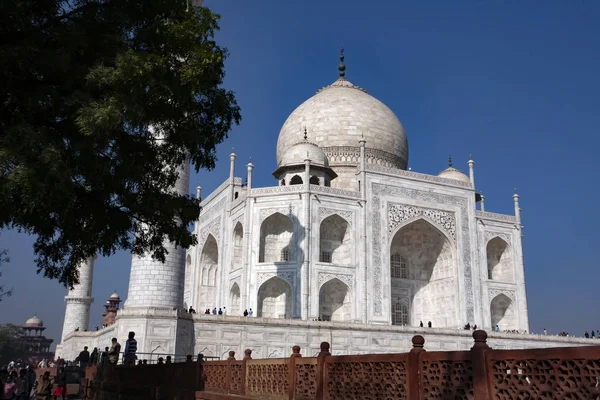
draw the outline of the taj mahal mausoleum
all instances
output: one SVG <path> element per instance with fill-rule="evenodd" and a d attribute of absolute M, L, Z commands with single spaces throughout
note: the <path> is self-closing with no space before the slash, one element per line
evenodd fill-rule
<path fill-rule="evenodd" d="M 514 214 L 506 215 L 485 211 L 484 197 L 477 192 L 474 160 L 450 166 L 434 176 L 407 170 L 409 153 L 407 134 L 394 112 L 364 89 L 348 81 L 342 53 L 337 79 L 298 106 L 283 124 L 278 137 L 273 187 L 253 187 L 253 163 L 245 165 L 243 177 L 236 176 L 236 153 L 230 155 L 230 174 L 217 189 L 203 198 L 200 187 L 196 188 L 203 208 L 194 228 L 199 243 L 186 251 L 169 243 L 166 263 L 135 255 L 132 260 L 128 293 L 124 305 L 108 325 L 97 331 L 88 331 L 94 260 L 80 266 L 80 283 L 68 292 L 63 334 L 56 355 L 73 360 L 84 346 L 104 348 L 114 336 L 124 341 L 129 331 L 135 331 L 139 353 L 196 354 L 219 357 L 231 350 L 241 353 L 250 348 L 257 359 L 287 355 L 292 344 L 299 345 L 310 354 L 318 352 L 318 342 L 329 341 L 333 355 L 402 352 L 409 351 L 414 334 L 424 335 L 430 350 L 462 350 L 472 346 L 471 332 L 464 330 L 465 323 L 488 331 L 488 344 L 497 349 L 513 349 L 574 346 L 598 343 L 585 338 L 530 335 L 523 260 L 521 214 L 518 193 L 507 193 L 506 200 L 514 205 Z M 190 167 L 182 167 L 176 189 L 182 195 L 190 192 Z M 204 310 L 226 306 L 225 315 L 204 315 Z M 253 316 L 243 316 L 243 311 L 253 309 Z M 186 312 L 191 306 L 197 313 Z"/>

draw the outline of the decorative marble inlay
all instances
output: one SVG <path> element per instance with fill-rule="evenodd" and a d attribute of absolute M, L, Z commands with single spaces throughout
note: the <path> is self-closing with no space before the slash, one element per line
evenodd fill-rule
<path fill-rule="evenodd" d="M 268 217 L 275 213 L 279 213 L 283 215 L 287 216 L 293 220 L 295 220 L 296 212 L 296 206 L 289 206 L 287 207 L 265 208 L 260 210 L 259 219 L 259 225 Z"/>
<path fill-rule="evenodd" d="M 418 207 L 392 203 L 388 203 L 388 233 L 392 233 L 397 226 L 408 220 L 411 220 L 421 216 L 427 217 L 427 219 L 434 223 L 443 230 L 454 240 L 456 240 L 456 226 L 454 213 L 432 209 Z"/>
<path fill-rule="evenodd" d="M 257 273 L 257 286 L 259 289 L 261 285 L 268 280 L 274 277 L 277 277 L 285 281 L 286 281 L 293 289 L 296 275 L 295 271 L 279 271 L 275 272 Z"/>
<path fill-rule="evenodd" d="M 489 301 L 491 302 L 494 298 L 500 294 L 504 294 L 506 296 L 514 303 L 516 298 L 515 292 L 514 290 L 510 290 L 498 288 L 489 288 L 488 293 Z"/>
<path fill-rule="evenodd" d="M 485 231 L 485 243 L 489 242 L 492 238 L 497 237 L 501 238 L 503 240 L 508 244 L 510 245 L 511 243 L 511 235 L 506 233 L 501 232 L 489 231 Z"/>
<path fill-rule="evenodd" d="M 466 182 L 425 174 L 408 171 L 401 169 L 387 167 L 383 165 L 371 164 L 366 164 L 365 169 L 371 172 L 379 172 L 397 176 L 400 176 L 429 182 L 440 183 L 471 189 L 474 188 L 470 182 Z"/>
<path fill-rule="evenodd" d="M 517 223 L 517 220 L 515 216 L 500 214 L 488 212 L 477 211 L 475 212 L 476 216 L 476 217 L 484 219 L 489 219 L 501 221 Z"/>
<path fill-rule="evenodd" d="M 340 274 L 324 272 L 319 272 L 318 277 L 319 288 L 329 281 L 333 279 L 337 279 L 345 284 L 351 289 L 353 288 L 354 278 L 352 275 L 346 274 Z"/>
<path fill-rule="evenodd" d="M 202 228 L 201 229 L 198 241 L 198 249 L 202 249 L 205 242 L 209 234 L 213 235 L 218 243 L 220 243 L 220 232 L 221 216 L 217 216 L 219 217 L 214 218 L 211 222 Z"/>
<path fill-rule="evenodd" d="M 286 186 L 278 186 L 259 188 L 252 188 L 251 193 L 253 196 L 258 195 L 268 194 L 281 193 L 287 193 L 304 192 L 304 185 L 290 185 Z"/>
<path fill-rule="evenodd" d="M 339 196 L 355 198 L 359 199 L 361 196 L 360 192 L 330 187 L 310 184 L 310 192 L 319 192 Z"/>
<path fill-rule="evenodd" d="M 321 221 L 327 217 L 331 215 L 336 214 L 345 219 L 349 226 L 352 226 L 353 214 L 354 214 L 352 211 L 338 210 L 330 208 L 320 207 L 319 210 L 319 221 Z"/>
<path fill-rule="evenodd" d="M 464 290 L 467 306 L 467 320 L 474 321 L 474 301 L 472 276 L 471 251 L 468 218 L 468 198 L 406 188 L 389 186 L 384 184 L 372 183 L 373 194 L 372 203 L 373 216 L 372 220 L 373 252 L 373 299 L 374 315 L 383 316 L 383 283 L 382 276 L 383 270 L 382 266 L 387 264 L 382 258 L 383 253 L 382 242 L 383 231 L 381 225 L 382 219 L 381 196 L 405 198 L 436 204 L 454 205 L 460 207 L 460 227 L 462 235 L 462 254 L 464 269 Z"/>

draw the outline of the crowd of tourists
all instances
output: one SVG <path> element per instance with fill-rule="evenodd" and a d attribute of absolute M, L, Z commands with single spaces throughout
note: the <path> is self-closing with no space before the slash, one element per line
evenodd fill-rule
<path fill-rule="evenodd" d="M 42 400 L 59 399 L 63 400 L 67 399 L 67 377 L 65 367 L 68 365 L 58 358 L 56 363 L 52 363 L 58 370 L 54 379 L 51 379 L 49 371 L 46 371 L 37 378 L 36 369 L 40 368 L 42 369 L 48 366 L 41 362 L 28 365 L 20 361 L 14 362 L 10 362 L 7 367 L 0 370 L 0 386 L 2 399 L 19 400 L 24 400 L 37 399 Z"/>

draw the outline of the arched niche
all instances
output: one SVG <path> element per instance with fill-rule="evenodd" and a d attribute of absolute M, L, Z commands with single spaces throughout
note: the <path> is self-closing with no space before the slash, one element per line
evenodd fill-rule
<path fill-rule="evenodd" d="M 229 311 L 231 315 L 240 315 L 240 298 L 241 298 L 239 285 L 235 282 L 230 289 L 229 304 Z"/>
<path fill-rule="evenodd" d="M 510 330 L 517 329 L 516 315 L 513 302 L 509 297 L 504 294 L 499 294 L 494 297 L 490 304 L 491 325 L 493 330 L 498 326 L 500 330 Z"/>
<path fill-rule="evenodd" d="M 303 184 L 303 178 L 298 175 L 294 175 L 290 180 L 290 185 L 299 185 Z"/>
<path fill-rule="evenodd" d="M 352 319 L 352 305 L 350 291 L 347 285 L 335 277 L 321 286 L 319 293 L 319 319 L 326 321 L 348 321 Z"/>
<path fill-rule="evenodd" d="M 274 213 L 263 221 L 260 232 L 259 258 L 259 262 L 271 263 L 280 262 L 291 262 L 294 256 L 293 252 L 294 248 L 293 243 L 293 221 L 288 217 L 280 213 Z"/>
<path fill-rule="evenodd" d="M 309 182 L 310 184 L 315 185 L 320 185 L 319 177 L 314 175 L 310 177 Z"/>
<path fill-rule="evenodd" d="M 233 242 L 232 263 L 232 270 L 234 270 L 242 268 L 243 258 L 243 226 L 239 221 L 235 226 L 233 233 L 233 239 L 232 244 Z"/>
<path fill-rule="evenodd" d="M 320 247 L 319 258 L 320 262 L 337 264 L 338 265 L 349 265 L 352 263 L 351 242 L 351 231 L 348 222 L 337 214 L 334 214 L 324 219 L 320 225 Z"/>
<path fill-rule="evenodd" d="M 495 237 L 489 241 L 486 247 L 487 259 L 488 279 L 498 281 L 514 283 L 514 267 L 512 259 L 511 249 L 508 243 L 500 237 Z"/>
<path fill-rule="evenodd" d="M 188 293 L 190 290 L 192 284 L 191 280 L 192 274 L 192 262 L 191 255 L 187 253 L 185 266 L 184 281 L 184 293 Z"/>
<path fill-rule="evenodd" d="M 216 240 L 213 235 L 209 234 L 204 243 L 200 257 L 200 276 L 198 294 L 198 301 L 196 305 L 196 310 L 203 310 L 207 308 L 211 309 L 217 306 L 216 301 L 216 289 L 218 277 L 219 263 L 218 265 L 219 256 L 218 245 Z"/>
<path fill-rule="evenodd" d="M 274 318 L 291 318 L 292 314 L 292 288 L 287 282 L 277 277 L 272 277 L 261 285 L 258 292 L 258 306 L 257 317 Z"/>
<path fill-rule="evenodd" d="M 391 284 L 390 309 L 392 315 L 390 319 L 393 324 L 401 324 L 408 321 L 407 325 L 416 326 L 421 320 L 426 324 L 429 320 L 437 327 L 446 327 L 456 325 L 457 305 L 453 248 L 453 242 L 441 231 L 434 225 L 424 218 L 420 218 L 403 226 L 396 231 L 392 238 L 389 255 L 389 270 Z M 404 316 L 406 309 L 401 307 L 401 303 L 408 311 L 408 315 Z"/>

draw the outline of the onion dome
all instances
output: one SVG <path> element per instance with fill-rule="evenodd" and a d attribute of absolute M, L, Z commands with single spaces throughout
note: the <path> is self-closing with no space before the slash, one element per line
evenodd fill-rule
<path fill-rule="evenodd" d="M 277 164 L 281 165 L 288 153 L 297 144 L 297 135 L 305 126 L 309 127 L 312 141 L 328 155 L 330 166 L 335 170 L 335 166 L 358 166 L 359 142 L 363 137 L 366 142 L 367 161 L 396 168 L 406 169 L 408 162 L 408 146 L 407 139 L 403 126 L 395 114 L 383 103 L 370 95 L 363 89 L 354 85 L 346 79 L 346 68 L 342 51 L 338 80 L 322 89 L 295 109 L 289 116 L 280 130 L 277 146 Z"/>

